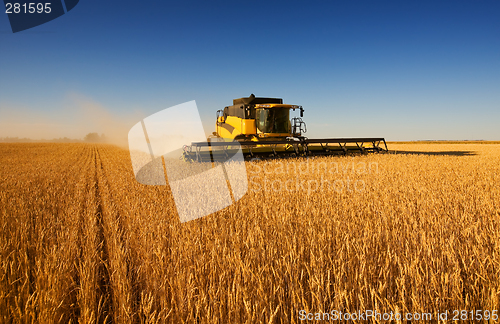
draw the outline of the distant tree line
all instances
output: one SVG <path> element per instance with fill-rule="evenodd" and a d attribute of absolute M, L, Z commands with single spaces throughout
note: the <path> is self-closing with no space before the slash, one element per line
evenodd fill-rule
<path fill-rule="evenodd" d="M 19 143 L 40 142 L 48 142 L 65 143 L 69 143 L 82 142 L 82 140 L 75 139 L 71 139 L 66 137 L 62 138 L 56 138 L 48 140 L 44 139 L 36 140 L 29 138 L 9 137 L 0 137 L 0 142 L 13 143 Z"/>
<path fill-rule="evenodd" d="M 106 136 L 103 134 L 99 135 L 98 133 L 89 133 L 84 137 L 84 141 L 86 142 L 99 143 L 106 142 Z"/>
<path fill-rule="evenodd" d="M 0 137 L 0 142 L 13 143 L 20 142 L 18 143 L 39 142 L 46 142 L 65 143 L 69 143 L 82 142 L 82 139 L 73 139 L 65 137 L 61 138 L 56 138 L 49 140 L 44 139 L 36 140 L 28 138 L 10 137 Z M 107 141 L 107 137 L 103 134 L 99 135 L 98 133 L 88 133 L 83 140 L 85 142 L 98 143 L 102 143 Z"/>

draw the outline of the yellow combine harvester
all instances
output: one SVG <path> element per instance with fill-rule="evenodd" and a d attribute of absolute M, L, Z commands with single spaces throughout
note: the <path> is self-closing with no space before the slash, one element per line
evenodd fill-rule
<path fill-rule="evenodd" d="M 306 124 L 302 119 L 304 110 L 302 106 L 285 104 L 281 98 L 263 98 L 255 97 L 252 93 L 251 97 L 234 99 L 232 106 L 228 106 L 221 110 L 217 111 L 216 120 L 216 130 L 207 142 L 198 142 L 184 147 L 184 159 L 192 161 L 206 161 L 224 159 L 241 148 L 246 159 L 280 157 L 343 154 L 350 152 L 358 152 L 362 153 L 387 151 L 387 146 L 384 138 L 341 138 L 309 139 L 302 135 L 307 132 Z M 290 119 L 290 110 L 298 110 L 301 116 Z"/>

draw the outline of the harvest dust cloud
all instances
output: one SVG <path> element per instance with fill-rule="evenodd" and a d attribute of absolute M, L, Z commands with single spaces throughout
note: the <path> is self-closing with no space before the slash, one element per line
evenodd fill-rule
<path fill-rule="evenodd" d="M 126 147 L 128 132 L 132 126 L 144 117 L 140 111 L 123 113 L 111 110 L 97 102 L 81 95 L 71 94 L 60 104 L 61 108 L 57 108 L 49 110 L 28 107 L 0 102 L 0 139 L 27 138 L 33 140 L 49 140 L 67 138 L 73 140 L 83 140 L 86 134 L 93 133 L 104 134 L 106 142 Z"/>

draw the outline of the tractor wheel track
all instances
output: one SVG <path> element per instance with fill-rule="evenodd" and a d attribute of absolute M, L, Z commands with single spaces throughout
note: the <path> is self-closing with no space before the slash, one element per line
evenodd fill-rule
<path fill-rule="evenodd" d="M 137 308 L 140 301 L 140 292 L 136 289 L 136 282 L 135 277 L 132 272 L 128 257 L 123 252 L 123 250 L 128 251 L 126 238 L 124 233 L 125 227 L 120 218 L 119 212 L 113 205 L 113 201 L 112 190 L 107 182 L 108 180 L 103 163 L 102 153 L 99 147 L 95 147 L 95 185 L 97 205 L 96 216 L 98 222 L 99 234 L 99 241 L 102 242 L 101 257 L 101 264 L 99 276 L 101 279 L 100 285 L 105 306 L 106 313 L 104 322 L 134 322 L 138 320 L 137 315 Z"/>
<path fill-rule="evenodd" d="M 94 147 L 94 183 L 95 197 L 97 205 L 95 216 L 97 224 L 97 236 L 99 244 L 98 258 L 99 258 L 97 274 L 98 278 L 99 295 L 98 305 L 101 304 L 100 307 L 102 311 L 100 318 L 99 323 L 110 323 L 113 316 L 113 307 L 112 303 L 113 297 L 113 291 L 111 286 L 110 273 L 110 263 L 108 245 L 107 239 L 105 233 L 103 211 L 103 205 L 99 181 L 99 169 L 102 173 L 102 165 L 99 156 L 98 149 Z"/>

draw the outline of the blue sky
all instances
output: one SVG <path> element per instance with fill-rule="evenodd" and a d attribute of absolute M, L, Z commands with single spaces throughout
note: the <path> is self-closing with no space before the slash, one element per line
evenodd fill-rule
<path fill-rule="evenodd" d="M 72 11 L 46 24 L 14 34 L 10 30 L 7 14 L 0 14 L 0 136 L 27 136 L 35 138 L 80 137 L 91 131 L 125 134 L 142 117 L 183 102 L 196 100 L 207 133 L 214 130 L 215 111 L 232 103 L 232 99 L 248 95 L 282 97 L 286 103 L 304 105 L 309 137 L 349 137 L 380 136 L 390 140 L 447 139 L 453 140 L 470 139 L 500 140 L 500 1 L 325 1 L 321 2 L 209 1 L 196 2 L 140 1 L 100 1 L 82 0 Z"/>

